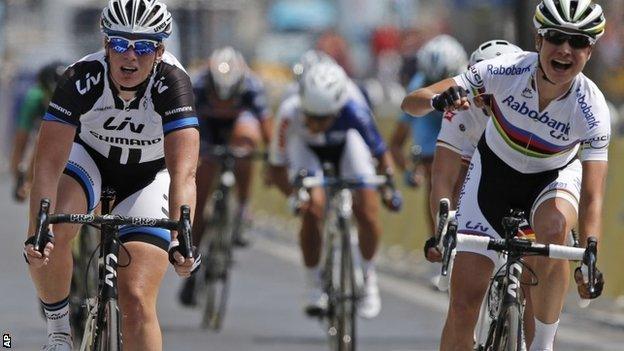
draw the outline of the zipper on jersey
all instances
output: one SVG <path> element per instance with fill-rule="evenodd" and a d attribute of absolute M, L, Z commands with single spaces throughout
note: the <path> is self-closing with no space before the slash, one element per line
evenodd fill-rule
<path fill-rule="evenodd" d="M 130 110 L 130 106 L 133 101 L 136 100 L 136 96 L 131 99 L 132 100 L 127 101 L 121 98 L 120 99 L 122 102 L 124 107 L 124 111 L 128 111 Z"/>

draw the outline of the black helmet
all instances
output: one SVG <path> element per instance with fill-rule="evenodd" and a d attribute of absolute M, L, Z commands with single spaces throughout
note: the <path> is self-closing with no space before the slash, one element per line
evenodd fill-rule
<path fill-rule="evenodd" d="M 56 86 L 67 67 L 67 65 L 60 61 L 54 61 L 47 64 L 41 68 L 38 74 L 38 79 L 40 84 L 42 88 L 50 92 L 54 91 Z"/>

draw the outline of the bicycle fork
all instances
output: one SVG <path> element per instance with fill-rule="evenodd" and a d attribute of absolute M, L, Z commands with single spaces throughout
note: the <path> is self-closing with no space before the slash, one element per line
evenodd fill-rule
<path fill-rule="evenodd" d="M 514 263 L 507 265 L 502 288 L 503 299 L 500 303 L 499 314 L 496 323 L 500 329 L 506 324 L 504 319 L 508 319 L 510 323 L 508 327 L 515 330 L 507 330 L 505 334 L 509 337 L 509 335 L 515 335 L 515 339 L 507 340 L 507 343 L 514 343 L 518 346 L 517 350 L 525 350 L 524 330 L 523 326 L 524 302 L 522 295 L 521 280 L 523 269 L 519 256 L 510 255 L 507 259 Z M 496 339 L 502 338 L 503 332 L 499 330 L 495 334 Z M 495 340 L 494 345 L 500 345 L 501 340 Z M 516 311 L 518 315 L 510 314 L 511 311 Z M 518 310 L 513 310 L 515 306 Z"/>
<path fill-rule="evenodd" d="M 108 332 L 114 335 L 119 335 L 118 341 L 121 347 L 121 332 L 120 328 L 121 324 L 120 316 L 118 308 L 118 288 L 117 281 L 118 257 L 120 244 L 115 238 L 114 233 L 115 229 L 107 225 L 102 225 L 102 245 L 100 249 L 99 268 L 100 282 L 97 307 L 96 322 L 95 327 L 100 328 L 105 327 Z M 102 342 L 102 339 L 107 337 L 102 329 L 96 329 L 95 346 Z"/>

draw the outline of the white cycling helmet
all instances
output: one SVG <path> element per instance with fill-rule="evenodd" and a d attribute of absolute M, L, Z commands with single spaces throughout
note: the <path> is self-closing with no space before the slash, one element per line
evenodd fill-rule
<path fill-rule="evenodd" d="M 330 56 L 324 52 L 319 50 L 308 50 L 301 56 L 298 62 L 294 64 L 292 69 L 295 76 L 297 80 L 300 80 L 303 74 L 313 65 L 320 62 L 326 62 L 335 63 L 335 60 Z"/>
<path fill-rule="evenodd" d="M 458 74 L 465 70 L 467 63 L 467 53 L 459 42 L 454 38 L 448 35 L 444 34 L 437 36 L 425 43 L 423 47 L 417 52 L 418 68 L 425 76 L 429 82 L 435 82 Z"/>
<path fill-rule="evenodd" d="M 589 0 L 543 0 L 537 5 L 533 20 L 536 30 L 551 28 L 571 31 L 587 35 L 596 40 L 604 34 L 606 21 L 601 6 Z"/>
<path fill-rule="evenodd" d="M 168 37 L 172 31 L 172 17 L 165 4 L 157 0 L 109 0 L 108 6 L 102 10 L 100 26 L 103 32 L 108 35 L 123 34 L 134 34 L 149 37 L 158 40 L 162 40 Z"/>
<path fill-rule="evenodd" d="M 247 70 L 247 65 L 241 53 L 229 46 L 223 48 L 217 49 L 211 54 L 209 65 L 209 74 L 213 89 L 220 100 L 227 100 L 240 93 L 241 89 Z"/>
<path fill-rule="evenodd" d="M 302 111 L 306 114 L 316 116 L 325 116 L 336 115 L 344 106 L 348 99 L 347 88 L 348 78 L 344 70 L 338 64 L 327 62 L 320 62 L 310 67 L 301 80 L 299 95 L 300 95 Z"/>
<path fill-rule="evenodd" d="M 492 40 L 482 43 L 471 55 L 469 61 L 469 66 L 472 66 L 477 63 L 484 60 L 490 59 L 503 54 L 512 53 L 516 53 L 524 51 L 517 46 L 505 40 L 500 40 Z"/>

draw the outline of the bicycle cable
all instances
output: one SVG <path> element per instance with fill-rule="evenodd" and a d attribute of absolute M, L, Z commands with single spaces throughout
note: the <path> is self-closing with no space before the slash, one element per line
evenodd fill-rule
<path fill-rule="evenodd" d="M 100 249 L 101 243 L 98 243 L 94 250 L 92 252 L 90 256 L 87 264 L 87 268 L 85 271 L 85 277 L 84 281 L 85 287 L 86 296 L 90 296 L 88 288 L 88 277 L 91 265 L 96 252 Z"/>
<path fill-rule="evenodd" d="M 118 241 L 120 246 L 126 253 L 128 257 L 128 263 L 124 265 L 120 264 L 118 264 L 118 267 L 125 268 L 129 266 L 131 264 L 132 258 L 127 248 L 126 248 L 124 243 L 120 241 Z"/>

